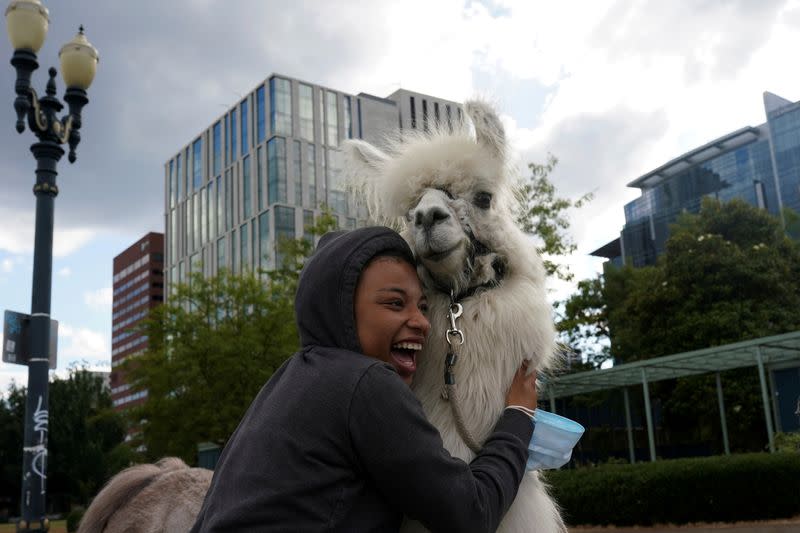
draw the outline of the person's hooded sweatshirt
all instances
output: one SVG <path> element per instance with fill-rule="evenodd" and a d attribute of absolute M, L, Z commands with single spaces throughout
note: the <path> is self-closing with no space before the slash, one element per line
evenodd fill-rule
<path fill-rule="evenodd" d="M 360 273 L 372 257 L 387 253 L 404 257 L 413 265 L 412 251 L 396 232 L 385 228 L 367 228 L 325 235 L 302 271 L 296 298 L 296 316 L 302 346 L 262 388 L 224 449 L 193 532 L 230 531 L 361 531 L 397 531 L 405 514 L 434 531 L 494 531 L 513 500 L 524 473 L 532 421 L 520 411 L 506 409 L 480 454 L 469 464 L 452 457 L 444 448 L 439 432 L 428 421 L 418 400 L 391 365 L 361 354 L 354 317 L 354 296 Z"/>

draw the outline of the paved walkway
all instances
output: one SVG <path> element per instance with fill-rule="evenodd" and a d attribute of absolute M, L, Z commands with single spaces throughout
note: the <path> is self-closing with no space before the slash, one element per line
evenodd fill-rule
<path fill-rule="evenodd" d="M 685 531 L 689 533 L 800 533 L 800 516 L 793 519 L 756 522 L 690 524 L 681 526 L 669 525 L 646 527 L 575 527 L 569 528 L 569 533 L 674 533 L 678 531 Z"/>

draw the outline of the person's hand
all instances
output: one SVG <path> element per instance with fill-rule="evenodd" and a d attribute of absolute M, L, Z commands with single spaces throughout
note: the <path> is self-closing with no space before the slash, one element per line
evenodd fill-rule
<path fill-rule="evenodd" d="M 538 395 L 536 387 L 536 372 L 534 371 L 528 374 L 527 370 L 528 366 L 528 361 L 523 361 L 522 365 L 517 371 L 512 382 L 506 398 L 506 406 L 513 405 L 519 405 L 533 410 L 537 408 Z"/>

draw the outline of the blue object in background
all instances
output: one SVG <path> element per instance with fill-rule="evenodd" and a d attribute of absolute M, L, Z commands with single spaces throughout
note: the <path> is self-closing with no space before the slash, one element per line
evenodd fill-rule
<path fill-rule="evenodd" d="M 557 469 L 569 462 L 574 447 L 580 439 L 586 429 L 580 424 L 570 419 L 537 408 L 533 417 L 534 431 L 528 447 L 529 453 L 526 469 L 531 470 Z"/>

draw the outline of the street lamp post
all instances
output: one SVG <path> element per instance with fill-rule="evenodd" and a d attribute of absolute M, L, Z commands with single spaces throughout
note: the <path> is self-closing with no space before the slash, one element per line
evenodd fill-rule
<path fill-rule="evenodd" d="M 63 97 L 70 109 L 64 117 L 57 116 L 64 106 L 56 97 L 56 69 L 50 67 L 45 96 L 39 98 L 31 85 L 31 75 L 38 67 L 37 54 L 45 39 L 49 23 L 48 11 L 39 0 L 12 0 L 6 10 L 7 31 L 14 51 L 11 63 L 17 71 L 14 106 L 17 115 L 16 130 L 22 134 L 26 123 L 39 140 L 29 147 L 37 163 L 35 184 L 33 190 L 36 200 L 35 234 L 31 313 L 28 343 L 30 354 L 28 361 L 28 383 L 25 416 L 21 505 L 21 518 L 16 531 L 43 532 L 49 529 L 45 506 L 47 461 L 48 407 L 48 389 L 54 200 L 58 193 L 56 182 L 57 163 L 64 154 L 63 144 L 69 144 L 69 162 L 75 162 L 75 150 L 80 140 L 81 110 L 88 102 L 86 91 L 92 82 L 98 60 L 97 50 L 88 42 L 81 27 L 75 38 L 63 46 L 59 52 L 62 74 L 67 88 Z"/>

